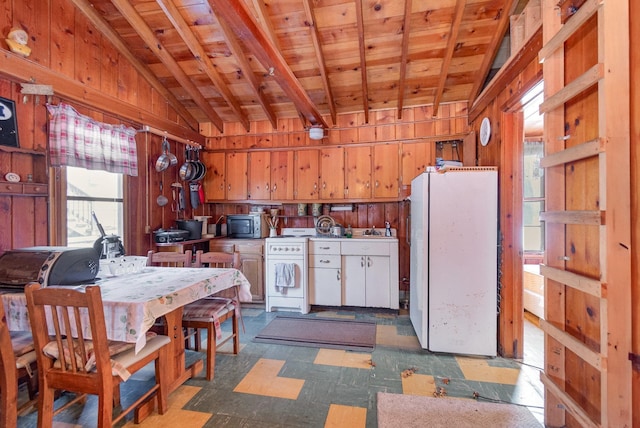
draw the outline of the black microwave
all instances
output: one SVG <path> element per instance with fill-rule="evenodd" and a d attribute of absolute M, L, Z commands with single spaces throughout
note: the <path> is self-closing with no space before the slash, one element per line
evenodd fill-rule
<path fill-rule="evenodd" d="M 267 215 L 264 213 L 251 213 L 247 214 L 237 214 L 227 215 L 227 236 L 231 238 L 242 238 L 246 239 L 263 238 L 267 237 L 269 234 L 269 229 L 267 219 Z"/>

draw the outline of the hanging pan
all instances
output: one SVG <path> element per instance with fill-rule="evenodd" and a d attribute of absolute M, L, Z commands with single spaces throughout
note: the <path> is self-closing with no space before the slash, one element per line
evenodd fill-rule
<path fill-rule="evenodd" d="M 155 165 L 156 171 L 161 172 L 167 169 L 170 164 L 171 160 L 167 153 L 169 148 L 168 142 L 165 138 L 162 143 L 162 148 L 163 152 L 159 157 L 157 160 Z"/>
<path fill-rule="evenodd" d="M 195 173 L 194 163 L 191 161 L 190 156 L 191 149 L 188 145 L 185 151 L 185 161 L 180 168 L 179 172 L 179 176 L 181 180 L 186 181 L 191 181 Z"/>

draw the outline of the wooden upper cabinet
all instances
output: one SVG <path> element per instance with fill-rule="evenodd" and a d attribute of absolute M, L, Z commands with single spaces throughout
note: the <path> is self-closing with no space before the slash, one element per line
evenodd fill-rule
<path fill-rule="evenodd" d="M 344 149 L 340 147 L 320 149 L 320 199 L 324 200 L 339 199 L 344 199 Z"/>
<path fill-rule="evenodd" d="M 345 198 L 350 199 L 366 199 L 371 198 L 371 176 L 372 160 L 371 156 L 372 148 L 369 146 L 354 146 L 345 148 L 345 184 L 346 182 Z"/>
<path fill-rule="evenodd" d="M 390 143 L 388 144 L 376 145 L 373 149 L 373 166 L 374 198 L 397 198 L 399 194 L 399 152 L 397 143 Z"/>
<path fill-rule="evenodd" d="M 417 176 L 425 171 L 427 166 L 434 165 L 433 150 L 433 142 L 420 142 L 418 143 L 402 143 L 402 156 L 401 158 L 402 168 L 401 172 L 402 186 L 410 186 L 413 179 Z"/>
<path fill-rule="evenodd" d="M 206 200 L 209 201 L 225 200 L 225 153 L 215 152 L 217 153 L 211 153 L 205 152 L 201 154 L 201 159 L 206 166 L 207 170 L 204 180 L 203 186 Z"/>
<path fill-rule="evenodd" d="M 226 183 L 227 189 L 227 200 L 247 200 L 248 179 L 247 174 L 247 165 L 248 156 L 247 152 L 230 152 L 226 154 L 226 171 L 227 179 Z"/>
<path fill-rule="evenodd" d="M 270 152 L 264 151 L 254 152 L 249 153 L 248 162 L 248 191 L 247 198 L 253 200 L 266 200 L 270 199 L 271 193 L 271 156 Z"/>
<path fill-rule="evenodd" d="M 319 197 L 319 151 L 315 149 L 301 150 L 295 151 L 294 198 L 300 200 L 317 200 Z"/>
<path fill-rule="evenodd" d="M 277 151 L 271 153 L 271 200 L 294 200 L 294 182 L 293 175 L 294 169 L 293 165 L 294 151 Z"/>

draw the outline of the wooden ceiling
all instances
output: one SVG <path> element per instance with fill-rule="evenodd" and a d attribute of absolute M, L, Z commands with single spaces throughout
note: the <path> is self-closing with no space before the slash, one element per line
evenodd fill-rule
<path fill-rule="evenodd" d="M 339 113 L 364 112 L 366 121 L 371 110 L 395 108 L 400 118 L 404 107 L 431 105 L 457 101 L 473 101 L 480 92 L 508 25 L 513 0 L 71 0 L 116 47 L 189 122 L 210 123 L 222 131 L 224 122 L 240 122 L 248 130 L 251 121 L 269 120 L 275 129 L 279 118 L 299 117 L 306 125 L 333 125 Z"/>

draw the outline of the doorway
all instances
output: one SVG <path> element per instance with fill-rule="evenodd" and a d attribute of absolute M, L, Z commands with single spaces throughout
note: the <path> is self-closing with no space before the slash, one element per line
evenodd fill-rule
<path fill-rule="evenodd" d="M 539 106 L 543 100 L 544 83 L 541 81 L 528 91 L 522 99 L 523 121 L 523 128 L 524 134 L 522 156 L 522 209 L 523 277 L 522 286 L 524 314 L 524 360 L 528 363 L 542 368 L 544 361 L 544 343 L 542 331 L 538 328 L 539 320 L 544 319 L 544 279 L 540 272 L 540 265 L 543 261 L 544 255 L 544 222 L 540 222 L 540 213 L 545 210 L 545 184 L 544 169 L 539 165 L 544 153 L 543 126 L 543 118 L 539 113 Z"/>

